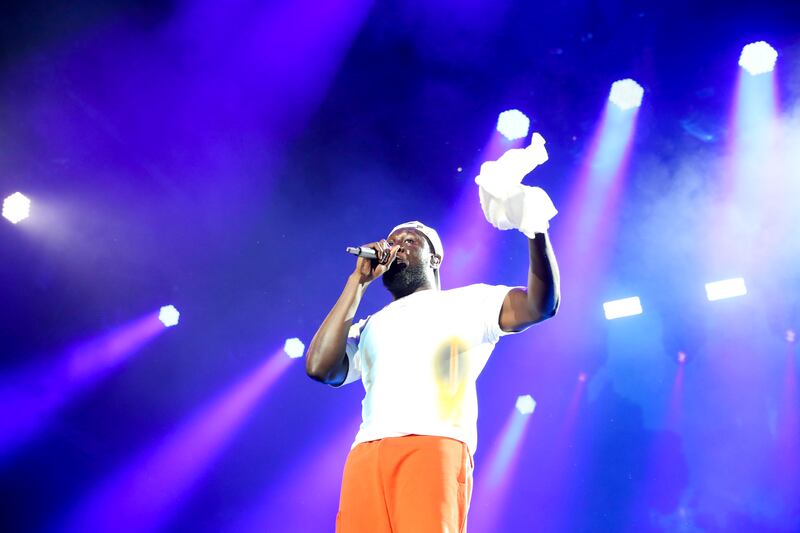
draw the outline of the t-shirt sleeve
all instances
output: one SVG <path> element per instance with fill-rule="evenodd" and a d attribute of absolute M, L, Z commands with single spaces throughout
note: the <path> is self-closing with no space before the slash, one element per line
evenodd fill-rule
<path fill-rule="evenodd" d="M 345 381 L 337 386 L 342 386 L 361 379 L 361 358 L 359 346 L 361 333 L 366 323 L 367 319 L 363 319 L 358 322 L 351 325 L 346 343 L 346 353 L 348 360 L 348 370 Z"/>
<path fill-rule="evenodd" d="M 496 343 L 500 337 L 516 332 L 507 332 L 502 330 L 499 323 L 500 314 L 506 295 L 513 289 L 518 288 L 504 285 L 483 285 L 483 291 L 481 308 L 482 312 L 482 319 L 484 323 L 484 338 L 486 342 Z"/>

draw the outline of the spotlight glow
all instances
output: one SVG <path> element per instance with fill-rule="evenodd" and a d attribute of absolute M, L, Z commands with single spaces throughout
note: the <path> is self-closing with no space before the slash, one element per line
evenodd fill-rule
<path fill-rule="evenodd" d="M 507 140 L 514 140 L 527 137 L 530 126 L 530 119 L 519 110 L 513 109 L 502 112 L 498 117 L 497 131 L 503 135 Z"/>
<path fill-rule="evenodd" d="M 626 110 L 640 107 L 642 101 L 644 90 L 637 82 L 631 79 L 623 79 L 613 83 L 609 95 L 609 100 L 622 110 Z"/>
<path fill-rule="evenodd" d="M 707 297 L 709 301 L 713 301 L 746 295 L 747 291 L 743 277 L 730 279 L 707 283 L 705 286 Z"/>
<path fill-rule="evenodd" d="M 535 400 L 529 395 L 522 395 L 517 398 L 516 403 L 516 408 L 521 414 L 526 415 L 532 414 L 535 408 L 536 404 Z"/>
<path fill-rule="evenodd" d="M 678 362 L 682 364 L 686 362 L 687 358 L 687 356 L 685 352 L 681 351 L 679 351 L 677 355 L 677 358 Z"/>
<path fill-rule="evenodd" d="M 643 311 L 639 297 L 631 297 L 607 302 L 603 304 L 606 319 L 609 320 L 642 314 Z"/>
<path fill-rule="evenodd" d="M 587 378 L 587 376 L 586 372 L 580 372 L 578 376 L 578 381 L 582 383 L 586 382 Z"/>
<path fill-rule="evenodd" d="M 30 209 L 30 200 L 20 192 L 15 192 L 15 193 L 5 198 L 3 203 L 2 216 L 11 222 L 15 224 L 29 217 Z"/>
<path fill-rule="evenodd" d="M 777 60 L 778 54 L 774 48 L 764 41 L 758 41 L 747 45 L 742 49 L 738 63 L 739 65 L 753 76 L 773 71 Z"/>
<path fill-rule="evenodd" d="M 796 334 L 794 330 L 790 329 L 789 328 L 786 332 L 785 336 L 785 340 L 790 343 L 794 343 L 796 340 Z"/>
<path fill-rule="evenodd" d="M 290 338 L 285 341 L 284 347 L 284 351 L 290 358 L 294 359 L 299 358 L 303 356 L 305 347 L 299 338 Z"/>
<path fill-rule="evenodd" d="M 179 321 L 180 312 L 172 305 L 168 305 L 160 308 L 159 316 L 159 320 L 163 323 L 165 327 L 171 327 L 177 325 Z"/>

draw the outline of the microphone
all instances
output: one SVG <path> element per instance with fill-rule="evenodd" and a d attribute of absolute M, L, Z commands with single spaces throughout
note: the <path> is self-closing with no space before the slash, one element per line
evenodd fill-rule
<path fill-rule="evenodd" d="M 363 247 L 347 247 L 345 252 L 361 257 L 372 260 L 377 260 L 377 254 L 373 248 Z"/>

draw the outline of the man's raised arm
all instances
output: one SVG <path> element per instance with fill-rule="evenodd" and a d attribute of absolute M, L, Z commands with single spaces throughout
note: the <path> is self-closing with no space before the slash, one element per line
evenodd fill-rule
<path fill-rule="evenodd" d="M 544 138 L 538 133 L 533 133 L 529 147 L 507 150 L 498 160 L 485 162 L 475 180 L 479 187 L 479 196 L 481 207 L 488 222 L 500 230 L 517 229 L 529 238 L 530 263 L 527 290 L 514 289 L 509 292 L 504 301 L 499 320 L 501 328 L 505 331 L 519 331 L 533 324 L 554 316 L 560 303 L 560 285 L 558 268 L 547 232 L 549 221 L 558 213 L 549 197 L 541 188 L 522 185 L 522 178 L 548 159 Z"/>
<path fill-rule="evenodd" d="M 348 371 L 348 362 L 346 354 L 347 335 L 364 292 L 369 284 L 387 270 L 396 256 L 398 247 L 390 247 L 385 240 L 366 245 L 375 250 L 380 261 L 373 262 L 360 256 L 357 260 L 355 270 L 350 275 L 341 294 L 312 339 L 306 354 L 306 372 L 313 379 L 327 384 L 338 385 L 344 382 Z"/>
<path fill-rule="evenodd" d="M 528 240 L 529 244 L 530 261 L 527 291 L 516 289 L 511 290 L 505 298 L 500 315 L 500 327 L 505 331 L 520 331 L 536 323 L 552 317 L 556 314 L 560 303 L 560 280 L 557 262 L 547 233 L 536 233 L 534 238 Z"/>

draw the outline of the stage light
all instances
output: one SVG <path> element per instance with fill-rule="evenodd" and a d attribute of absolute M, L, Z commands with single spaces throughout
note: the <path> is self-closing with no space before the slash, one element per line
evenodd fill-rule
<path fill-rule="evenodd" d="M 303 356 L 305 347 L 299 338 L 290 338 L 285 341 L 284 347 L 284 351 L 290 358 L 294 359 L 299 358 Z"/>
<path fill-rule="evenodd" d="M 515 404 L 516 408 L 521 414 L 526 415 L 532 414 L 535 408 L 536 404 L 535 400 L 529 395 L 523 395 L 518 397 Z"/>
<path fill-rule="evenodd" d="M 642 100 L 644 90 L 637 82 L 631 79 L 623 79 L 613 83 L 609 95 L 609 100 L 622 110 L 626 110 L 634 108 L 640 107 Z"/>
<path fill-rule="evenodd" d="M 767 43 L 763 41 L 758 41 L 747 45 L 742 49 L 738 63 L 743 68 L 753 76 L 773 71 L 778 55 L 777 51 Z"/>
<path fill-rule="evenodd" d="M 677 358 L 678 362 L 682 364 L 686 362 L 687 358 L 687 356 L 685 352 L 681 351 L 679 351 L 677 355 Z"/>
<path fill-rule="evenodd" d="M 639 297 L 631 297 L 607 302 L 603 304 L 606 319 L 609 320 L 641 314 L 643 311 Z"/>
<path fill-rule="evenodd" d="M 587 376 L 586 372 L 580 372 L 578 376 L 578 381 L 582 383 L 586 382 L 587 378 Z"/>
<path fill-rule="evenodd" d="M 28 218 L 30 210 L 30 200 L 25 196 L 19 192 L 15 192 L 15 193 L 5 198 L 3 203 L 2 216 L 11 222 L 15 224 L 27 218 Z"/>
<path fill-rule="evenodd" d="M 786 330 L 785 339 L 788 343 L 794 343 L 796 340 L 796 334 L 794 330 L 790 329 Z"/>
<path fill-rule="evenodd" d="M 730 298 L 747 294 L 744 278 L 733 278 L 730 279 L 707 283 L 705 286 L 708 300 L 713 301 Z"/>
<path fill-rule="evenodd" d="M 180 312 L 172 305 L 168 305 L 160 308 L 159 316 L 159 320 L 163 323 L 165 327 L 171 327 L 177 325 L 179 321 Z"/>
<path fill-rule="evenodd" d="M 498 117 L 497 126 L 497 131 L 503 135 L 507 140 L 514 140 L 527 137 L 530 126 L 530 119 L 519 110 L 513 109 L 502 112 Z"/>

